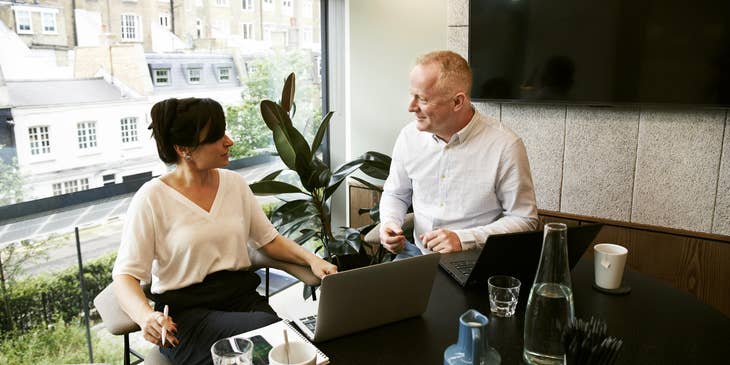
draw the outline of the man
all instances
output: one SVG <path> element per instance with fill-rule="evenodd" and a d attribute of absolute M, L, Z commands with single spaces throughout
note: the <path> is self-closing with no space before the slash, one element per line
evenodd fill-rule
<path fill-rule="evenodd" d="M 402 258 L 432 252 L 447 253 L 475 248 L 491 234 L 533 230 L 538 222 L 534 190 L 526 151 L 521 139 L 506 127 L 476 111 L 470 100 L 472 73 L 466 61 L 458 54 L 448 51 L 437 51 L 420 56 L 410 74 L 410 103 L 408 109 L 418 119 L 401 129 L 393 150 L 391 167 L 380 202 L 380 238 L 382 246 Z M 406 211 L 412 203 L 414 214 L 414 244 L 407 242 L 401 228 Z"/>

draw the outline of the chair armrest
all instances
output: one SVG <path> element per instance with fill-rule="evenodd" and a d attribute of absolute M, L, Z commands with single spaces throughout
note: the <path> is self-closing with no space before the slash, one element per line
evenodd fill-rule
<path fill-rule="evenodd" d="M 307 285 L 312 286 L 316 286 L 320 285 L 321 280 L 315 275 L 308 266 L 299 265 L 297 264 L 289 263 L 274 259 L 261 252 L 258 250 L 249 248 L 249 255 L 252 265 L 250 270 L 256 270 L 262 268 L 268 267 L 282 270 L 292 275 Z"/>
<path fill-rule="evenodd" d="M 109 284 L 106 288 L 95 297 L 93 302 L 97 310 L 101 317 L 104 324 L 108 331 L 114 335 L 121 335 L 139 330 L 139 326 L 125 313 L 119 304 L 111 284 Z"/>

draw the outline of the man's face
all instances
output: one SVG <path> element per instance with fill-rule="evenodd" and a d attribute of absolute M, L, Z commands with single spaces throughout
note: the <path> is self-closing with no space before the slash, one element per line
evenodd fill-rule
<path fill-rule="evenodd" d="M 408 111 L 415 113 L 417 120 L 417 129 L 420 131 L 425 131 L 433 133 L 440 137 L 446 133 L 450 128 L 451 119 L 454 105 L 451 97 L 446 90 L 437 86 L 439 70 L 438 66 L 434 64 L 428 64 L 426 65 L 416 65 L 410 73 L 410 92 L 411 96 Z"/>

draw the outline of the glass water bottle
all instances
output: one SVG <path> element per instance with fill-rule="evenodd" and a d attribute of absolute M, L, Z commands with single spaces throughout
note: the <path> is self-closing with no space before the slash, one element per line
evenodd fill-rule
<path fill-rule="evenodd" d="M 564 364 L 564 351 L 562 343 L 562 333 L 567 324 L 574 318 L 574 310 L 571 280 L 568 261 L 567 238 L 567 225 L 560 223 L 549 223 L 545 225 L 542 252 L 535 279 L 530 292 L 525 314 L 524 341 L 523 357 L 528 364 Z"/>

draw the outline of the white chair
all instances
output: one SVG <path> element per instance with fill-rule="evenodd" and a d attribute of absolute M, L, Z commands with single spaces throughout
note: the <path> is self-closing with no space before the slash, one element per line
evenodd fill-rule
<path fill-rule="evenodd" d="M 140 330 L 140 328 L 121 308 L 110 284 L 94 298 L 94 304 L 107 330 L 114 335 L 122 335 L 124 339 L 124 365 L 138 364 L 143 361 L 147 365 L 172 365 L 169 360 L 160 353 L 157 346 L 150 350 L 145 356 L 130 348 L 129 334 Z M 249 254 L 252 264 L 251 271 L 264 268 L 266 272 L 265 286 L 267 299 L 269 294 L 269 267 L 285 271 L 310 286 L 316 286 L 320 284 L 320 279 L 313 274 L 309 267 L 284 262 L 273 259 L 258 250 L 249 248 Z M 138 360 L 132 363 L 130 355 L 134 355 Z"/>

